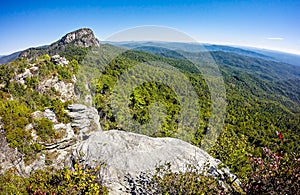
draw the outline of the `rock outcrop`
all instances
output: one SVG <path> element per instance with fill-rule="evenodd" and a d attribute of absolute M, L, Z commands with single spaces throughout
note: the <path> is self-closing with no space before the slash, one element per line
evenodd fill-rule
<path fill-rule="evenodd" d="M 233 178 L 236 177 L 226 168 L 219 170 L 218 168 L 219 160 L 213 158 L 206 152 L 199 148 L 179 139 L 171 138 L 152 138 L 144 135 L 128 132 L 116 130 L 102 131 L 99 122 L 99 117 L 96 109 L 80 104 L 74 104 L 68 106 L 68 115 L 72 118 L 71 122 L 67 124 L 57 123 L 54 113 L 50 110 L 43 112 L 38 111 L 31 115 L 35 117 L 45 117 L 56 123 L 54 126 L 55 131 L 65 131 L 64 136 L 60 139 L 50 143 L 43 143 L 46 154 L 41 156 L 29 165 L 25 165 L 23 160 L 19 153 L 8 147 L 7 143 L 3 142 L 2 150 L 6 152 L 10 150 L 13 156 L 0 155 L 5 169 L 15 166 L 19 171 L 27 174 L 34 170 L 44 168 L 47 158 L 47 154 L 55 154 L 56 158 L 50 159 L 52 162 L 52 166 L 61 167 L 67 164 L 71 165 L 72 157 L 77 154 L 85 154 L 83 157 L 84 163 L 90 166 L 95 166 L 101 163 L 105 163 L 107 168 L 103 173 L 105 185 L 109 188 L 110 194 L 125 194 L 125 189 L 130 184 L 125 181 L 127 175 L 129 174 L 133 177 L 137 176 L 141 173 L 153 173 L 156 167 L 167 162 L 171 163 L 172 170 L 185 172 L 187 165 L 195 165 L 201 169 L 208 164 L 212 174 L 225 172 Z"/>
<path fill-rule="evenodd" d="M 22 160 L 22 154 L 20 153 L 15 149 L 11 148 L 7 142 L 4 132 L 0 132 L 0 163 L 1 161 L 0 168 L 0 173 L 2 173 L 6 170 L 13 167 L 18 167 L 18 164 L 20 164 Z"/>
<path fill-rule="evenodd" d="M 107 164 L 107 171 L 104 177 L 105 182 L 108 186 L 110 190 L 110 194 L 125 194 L 124 190 L 127 185 L 124 181 L 126 175 L 129 174 L 135 176 L 142 172 L 153 172 L 157 166 L 167 162 L 171 163 L 173 171 L 184 171 L 187 165 L 196 165 L 200 168 L 207 164 L 209 164 L 211 170 L 219 171 L 217 167 L 220 161 L 213 158 L 206 152 L 201 149 L 181 140 L 173 138 L 153 138 L 143 135 L 127 132 L 115 130 L 111 130 L 109 131 L 98 131 L 91 134 L 89 138 L 85 140 L 78 146 L 77 151 L 83 152 L 86 156 L 85 163 L 93 165 L 103 162 Z M 228 169 L 224 169 L 230 176 L 235 177 L 231 174 L 230 174 Z"/>
<path fill-rule="evenodd" d="M 53 89 L 60 94 L 60 100 L 64 102 L 70 100 L 72 100 L 75 96 L 74 87 L 74 83 L 72 82 L 68 82 L 60 80 L 59 80 L 58 76 L 52 76 L 52 77 L 42 81 L 42 82 L 39 83 L 38 87 L 38 91 L 41 93 L 47 93 L 50 91 L 48 90 L 53 90 Z M 73 80 L 77 79 L 74 76 Z"/>
<path fill-rule="evenodd" d="M 51 61 L 55 64 L 62 65 L 63 66 L 68 64 L 69 62 L 67 59 L 56 54 L 57 55 L 53 55 L 51 58 Z"/>
<path fill-rule="evenodd" d="M 46 110 L 44 112 L 40 111 L 36 111 L 31 114 L 31 117 L 34 119 L 46 118 L 53 122 L 53 123 L 57 123 L 58 122 L 55 114 L 52 110 L 48 109 L 44 109 Z"/>
<path fill-rule="evenodd" d="M 57 123 L 58 122 L 55 114 L 52 110 L 48 109 L 45 109 L 44 113 L 44 117 L 48 119 L 54 123 Z"/>
<path fill-rule="evenodd" d="M 16 82 L 23 84 L 25 84 L 25 80 L 27 77 L 31 77 L 35 75 L 36 75 L 37 72 L 39 68 L 34 65 L 33 65 L 29 68 L 25 68 L 23 73 L 17 74 L 16 74 L 14 79 L 15 79 Z"/>
<path fill-rule="evenodd" d="M 31 48 L 21 52 L 18 57 L 25 57 L 29 58 L 39 56 L 45 54 L 53 55 L 58 54 L 63 51 L 67 46 L 72 45 L 70 46 L 87 47 L 96 47 L 100 46 L 100 42 L 99 41 L 95 36 L 92 30 L 88 28 L 83 28 L 69 33 L 64 36 L 59 40 L 48 46 L 38 47 L 40 48 Z"/>
<path fill-rule="evenodd" d="M 77 30 L 67 34 L 57 43 L 60 45 L 73 44 L 77 46 L 86 47 L 94 46 L 98 46 L 100 45 L 98 40 L 96 39 L 92 30 L 88 28 L 83 28 L 78 30 Z"/>
<path fill-rule="evenodd" d="M 32 75 L 31 71 L 29 70 L 31 69 L 25 69 L 23 73 L 16 75 L 14 79 L 17 81 L 15 82 L 18 82 L 22 84 L 26 83 L 25 82 L 25 80 L 27 77 L 31 77 Z"/>
<path fill-rule="evenodd" d="M 84 105 L 80 104 L 73 104 L 68 106 L 68 111 L 69 109 L 68 115 L 73 119 L 71 123 L 72 128 L 76 128 L 78 131 L 81 139 L 87 139 L 90 134 L 94 131 L 101 131 L 101 127 L 99 121 L 99 116 L 97 110 L 93 107 L 88 107 Z"/>

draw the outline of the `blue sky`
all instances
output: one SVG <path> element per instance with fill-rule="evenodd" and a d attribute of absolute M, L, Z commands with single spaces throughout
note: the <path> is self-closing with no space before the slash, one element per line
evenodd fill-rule
<path fill-rule="evenodd" d="M 0 54 L 9 54 L 13 52 L 31 47 L 49 44 L 57 40 L 65 34 L 82 27 L 88 27 L 92 29 L 100 40 L 102 40 L 114 33 L 127 28 L 144 25 L 157 25 L 166 26 L 177 29 L 188 34 L 200 42 L 207 43 L 212 43 L 250 46 L 278 50 L 300 54 L 300 1 L 284 0 L 286 1 L 270 0 L 241 1 L 225 0 L 221 1 L 187 0 L 183 1 L 179 0 L 158 0 L 104 1 L 100 0 L 96 1 L 68 1 L 70 0 L 62 1 L 57 0 L 47 1 L 6 1 L 0 2 Z"/>

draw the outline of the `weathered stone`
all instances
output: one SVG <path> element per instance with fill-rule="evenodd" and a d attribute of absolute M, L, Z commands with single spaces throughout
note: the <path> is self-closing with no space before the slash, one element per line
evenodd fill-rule
<path fill-rule="evenodd" d="M 43 154 L 41 154 L 41 156 L 33 161 L 31 164 L 26 166 L 23 160 L 18 166 L 20 166 L 20 168 L 19 169 L 24 171 L 26 173 L 24 174 L 29 174 L 33 171 L 35 170 L 42 169 L 45 167 L 45 155 Z"/>
<path fill-rule="evenodd" d="M 71 104 L 73 105 L 69 105 L 68 108 L 71 112 L 76 112 L 83 111 L 87 109 L 87 106 L 86 106 L 82 104 Z"/>
<path fill-rule="evenodd" d="M 17 74 L 15 77 L 15 81 L 22 84 L 25 84 L 25 79 L 28 77 L 34 76 L 33 75 L 30 70 L 30 69 L 25 68 L 24 72 L 20 74 Z"/>
<path fill-rule="evenodd" d="M 153 138 L 143 135 L 127 132 L 115 130 L 111 130 L 109 131 L 98 131 L 91 134 L 89 138 L 85 140 L 78 146 L 77 150 L 81 151 L 86 154 L 85 163 L 95 165 L 104 161 L 107 165 L 108 171 L 104 178 L 106 183 L 110 189 L 110 194 L 124 194 L 124 192 L 119 189 L 123 189 L 127 185 L 124 181 L 125 177 L 128 173 L 133 176 L 135 176 L 142 172 L 153 172 L 157 166 L 167 162 L 171 163 L 173 171 L 184 171 L 187 165 L 195 165 L 201 168 L 208 163 L 212 170 L 218 170 L 218 165 L 220 161 L 213 158 L 206 152 L 199 148 L 181 140 L 173 138 Z M 230 174 L 228 169 L 224 169 L 229 174 Z"/>
<path fill-rule="evenodd" d="M 60 123 L 59 124 L 55 124 L 53 128 L 55 129 L 53 130 L 57 130 L 56 131 L 61 129 L 65 130 L 65 134 L 64 139 L 70 139 L 75 137 L 75 135 L 73 130 L 71 126 L 71 123 L 66 124 Z"/>
<path fill-rule="evenodd" d="M 35 66 L 31 66 L 33 67 L 29 68 L 30 72 L 35 75 L 38 73 L 39 67 Z"/>
<path fill-rule="evenodd" d="M 27 124 L 25 127 L 25 130 L 28 131 L 34 128 L 32 123 L 29 123 L 31 124 Z"/>
<path fill-rule="evenodd" d="M 54 90 L 58 91 L 60 94 L 60 98 L 63 102 L 66 101 L 73 99 L 74 95 L 75 95 L 74 90 L 74 84 L 72 83 L 67 83 L 63 81 L 60 81 L 56 83 L 52 86 L 56 89 Z"/>
<path fill-rule="evenodd" d="M 74 83 L 68 83 L 64 81 L 59 81 L 58 77 L 56 76 L 52 76 L 52 77 L 39 83 L 38 90 L 42 93 L 47 93 L 52 87 L 57 91 L 60 93 L 60 100 L 64 102 L 69 100 L 73 99 L 75 95 L 74 88 Z"/>
<path fill-rule="evenodd" d="M 13 167 L 17 166 L 22 160 L 22 154 L 17 151 L 19 150 L 11 148 L 7 142 L 6 138 L 4 133 L 0 133 L 0 159 L 1 165 L 0 173 L 2 173 L 6 170 Z"/>
<path fill-rule="evenodd" d="M 84 97 L 84 101 L 87 105 L 92 106 L 93 102 L 92 97 L 90 94 L 88 94 Z"/>
<path fill-rule="evenodd" d="M 61 55 L 56 54 L 58 55 L 54 55 L 51 57 L 51 61 L 55 64 L 58 64 L 64 66 L 64 65 L 68 65 L 69 61 L 65 58 L 60 56 Z"/>
<path fill-rule="evenodd" d="M 41 111 L 36 111 L 32 113 L 31 114 L 30 116 L 34 119 L 40 119 L 44 117 L 44 113 Z"/>
<path fill-rule="evenodd" d="M 58 122 L 55 114 L 52 110 L 48 109 L 45 109 L 44 113 L 44 117 L 48 119 L 54 123 L 57 123 Z"/>
<path fill-rule="evenodd" d="M 80 104 L 73 104 L 68 106 L 68 111 L 69 109 L 68 115 L 73 119 L 71 123 L 71 125 L 73 128 L 77 128 L 79 131 L 81 139 L 84 135 L 87 135 L 91 133 L 93 131 L 101 131 L 101 127 L 99 123 L 99 116 L 97 110 L 93 107 L 88 107 L 84 105 Z"/>
<path fill-rule="evenodd" d="M 64 45 L 72 43 L 73 44 L 77 46 L 85 47 L 94 46 L 98 46 L 100 45 L 98 40 L 96 39 L 92 30 L 87 28 L 83 28 L 78 30 L 77 30 L 67 34 L 60 40 L 60 43 Z"/>
<path fill-rule="evenodd" d="M 52 110 L 48 109 L 44 109 L 46 110 L 44 112 L 40 111 L 36 111 L 31 114 L 31 116 L 33 119 L 37 119 L 46 118 L 53 122 L 53 123 L 57 123 L 58 122 L 55 114 Z"/>

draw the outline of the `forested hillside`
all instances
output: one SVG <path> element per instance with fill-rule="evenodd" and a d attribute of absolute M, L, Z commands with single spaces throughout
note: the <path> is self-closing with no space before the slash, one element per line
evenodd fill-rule
<path fill-rule="evenodd" d="M 211 54 L 219 65 L 226 85 L 227 110 L 224 128 L 216 146 L 210 151 L 214 156 L 222 160 L 225 164 L 230 166 L 239 175 L 243 177 L 250 166 L 245 154 L 249 154 L 262 155 L 262 147 L 274 148 L 277 138 L 276 132 L 281 132 L 285 140 L 285 144 L 280 148 L 290 153 L 295 152 L 299 155 L 299 143 L 300 117 L 299 90 L 300 68 L 295 66 L 226 52 L 212 52 Z M 123 129 L 117 123 L 111 107 L 112 90 L 119 76 L 134 65 L 142 62 L 157 61 L 165 62 L 177 68 L 184 73 L 192 84 L 197 93 L 201 110 L 199 121 L 199 127 L 197 131 L 193 136 L 192 143 L 200 146 L 202 138 L 205 134 L 210 114 L 210 96 L 208 88 L 203 78 L 190 61 L 182 59 L 178 54 L 176 58 L 169 57 L 170 53 L 174 56 L 175 53 L 167 52 L 165 56 L 159 55 L 159 56 L 140 51 L 128 50 L 108 64 L 105 70 L 100 78 L 95 78 L 93 90 L 95 92 L 94 99 L 94 103 L 101 117 L 101 123 L 105 129 L 113 129 L 111 128 Z M 167 86 L 160 83 L 153 82 L 146 83 L 136 88 L 130 99 L 130 107 L 133 118 L 142 124 L 150 120 L 148 110 L 150 105 L 155 101 L 161 102 L 167 108 L 167 114 L 161 130 L 149 136 L 176 136 L 176 131 L 180 131 L 176 125 L 176 117 L 180 111 L 180 105 L 173 91 Z M 103 47 L 111 48 L 111 45 L 104 45 Z"/>

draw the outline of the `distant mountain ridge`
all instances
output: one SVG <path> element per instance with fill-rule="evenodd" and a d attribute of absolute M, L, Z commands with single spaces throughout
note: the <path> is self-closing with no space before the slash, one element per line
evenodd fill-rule
<path fill-rule="evenodd" d="M 0 56 L 0 64 L 4 64 L 14 60 L 18 57 L 21 52 L 22 51 L 17 51 L 19 52 L 15 52 L 9 55 L 6 55 Z"/>
<path fill-rule="evenodd" d="M 260 59 L 282 62 L 294 65 L 300 66 L 300 56 L 293 54 L 270 50 L 239 46 L 231 46 L 211 44 L 184 43 L 174 42 L 157 42 L 153 41 L 141 42 L 107 42 L 103 41 L 103 43 L 108 43 L 114 45 L 133 49 L 143 51 L 150 52 L 156 54 L 162 54 L 166 56 L 171 55 L 168 57 L 176 57 L 177 54 L 173 49 L 180 48 L 190 52 L 209 51 L 209 52 L 220 51 L 239 54 L 251 57 L 262 58 Z M 0 64 L 7 63 L 19 57 L 23 57 L 27 55 L 35 53 L 35 55 L 47 52 L 53 55 L 53 51 L 60 51 L 64 49 L 66 45 L 73 45 L 83 47 L 95 46 L 99 46 L 100 44 L 99 40 L 95 36 L 92 30 L 88 28 L 83 28 L 78 30 L 71 32 L 67 34 L 59 40 L 54 43 L 50 45 L 43 46 L 34 48 L 30 48 L 26 50 L 13 53 L 14 54 L 0 56 Z M 166 48 L 166 44 L 171 50 L 167 51 L 162 48 Z M 182 58 L 182 56 L 177 56 L 177 57 Z"/>
<path fill-rule="evenodd" d="M 272 57 L 274 59 L 278 60 L 278 61 L 287 63 L 295 65 L 300 66 L 300 55 L 293 54 L 289 53 L 282 52 L 271 50 L 263 49 L 253 48 L 245 47 L 241 47 L 244 48 L 247 50 L 252 51 L 263 54 L 264 55 Z"/>
<path fill-rule="evenodd" d="M 275 60 L 274 58 L 267 55 L 261 54 L 260 53 L 248 50 L 239 48 L 237 47 L 228 46 L 220 45 L 204 45 L 205 48 L 209 51 L 217 51 L 230 52 L 239 54 L 254 57 L 256 57 L 269 60 Z"/>
<path fill-rule="evenodd" d="M 109 43 L 118 46 L 145 51 L 146 51 L 144 47 L 148 47 L 147 51 L 157 54 L 154 50 L 154 47 L 162 48 L 162 47 L 166 48 L 166 47 L 172 50 L 181 49 L 190 52 L 196 52 L 207 51 L 212 52 L 217 51 L 221 51 L 230 53 L 234 53 L 251 57 L 260 58 L 266 60 L 281 62 L 290 64 L 300 66 L 300 56 L 298 55 L 286 53 L 278 51 L 266 50 L 256 48 L 252 48 L 240 46 L 231 46 L 211 44 L 191 43 L 169 42 L 160 42 L 149 41 L 145 42 L 107 42 Z M 150 51 L 150 46 L 152 48 Z"/>

